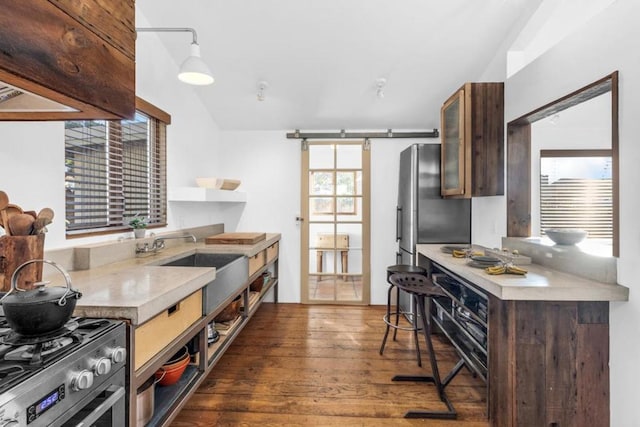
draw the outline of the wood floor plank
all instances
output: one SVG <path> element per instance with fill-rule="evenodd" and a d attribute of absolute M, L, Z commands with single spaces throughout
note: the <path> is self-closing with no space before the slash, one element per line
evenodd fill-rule
<path fill-rule="evenodd" d="M 397 342 L 389 339 L 382 357 L 378 352 L 384 330 L 384 307 L 312 306 L 293 304 L 263 304 L 252 319 L 212 370 L 172 424 L 178 427 L 259 425 L 264 426 L 414 426 L 427 424 L 433 427 L 455 426 L 468 427 L 487 427 L 486 384 L 465 369 L 449 384 L 446 392 L 459 413 L 456 421 L 403 419 L 404 412 L 412 409 L 445 410 L 445 405 L 439 400 L 435 387 L 431 384 L 390 381 L 395 374 L 429 375 L 428 358 L 422 341 L 424 367 L 417 367 L 412 334 L 399 331 Z M 454 366 L 458 359 L 454 349 L 441 336 L 434 336 L 433 340 L 442 376 Z"/>

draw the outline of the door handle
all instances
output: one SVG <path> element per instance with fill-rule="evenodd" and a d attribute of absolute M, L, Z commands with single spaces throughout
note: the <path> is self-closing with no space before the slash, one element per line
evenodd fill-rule
<path fill-rule="evenodd" d="M 398 241 L 401 239 L 402 223 L 402 218 L 401 214 L 402 212 L 402 208 L 401 206 L 397 206 L 396 211 L 396 241 Z"/>

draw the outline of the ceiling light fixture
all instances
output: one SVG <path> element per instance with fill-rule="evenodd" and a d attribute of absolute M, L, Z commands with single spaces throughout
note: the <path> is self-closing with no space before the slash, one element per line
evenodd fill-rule
<path fill-rule="evenodd" d="M 265 91 L 268 87 L 269 86 L 267 82 L 265 81 L 259 81 L 258 84 L 257 100 L 260 101 L 264 101 L 266 97 L 265 95 Z"/>
<path fill-rule="evenodd" d="M 384 92 L 384 88 L 386 85 L 387 80 L 386 79 L 381 77 L 381 78 L 376 79 L 376 89 L 377 87 L 376 95 L 378 98 L 383 99 L 385 95 Z"/>
<path fill-rule="evenodd" d="M 200 47 L 197 41 L 197 32 L 192 28 L 163 28 L 152 27 L 148 28 L 136 28 L 137 32 L 192 32 L 192 42 L 190 46 L 190 54 L 180 66 L 180 70 L 178 75 L 178 79 L 186 83 L 194 85 L 209 85 L 213 83 L 214 79 L 209 68 L 200 56 Z"/>

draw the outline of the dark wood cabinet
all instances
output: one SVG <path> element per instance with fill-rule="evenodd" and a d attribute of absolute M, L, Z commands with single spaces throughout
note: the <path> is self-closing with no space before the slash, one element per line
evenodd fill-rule
<path fill-rule="evenodd" d="M 504 195 L 504 85 L 500 82 L 489 82 L 487 83 L 466 83 L 444 103 L 441 112 L 441 139 L 442 143 L 441 158 L 441 194 L 445 197 L 460 197 L 465 198 L 481 196 Z"/>
<path fill-rule="evenodd" d="M 610 420 L 609 365 L 609 303 L 584 301 L 506 301 L 490 296 L 489 301 L 489 413 L 490 425 L 498 427 L 525 426 L 609 426 Z"/>
<path fill-rule="evenodd" d="M 134 0 L 80 0 L 71 2 L 58 0 L 28 1 L 13 0 L 3 2 L 3 11 L 0 15 L 0 81 L 10 88 L 37 95 L 68 107 L 66 110 L 18 111 L 3 107 L 0 101 L 0 120 L 120 119 L 133 117 L 135 110 L 135 14 Z"/>
<path fill-rule="evenodd" d="M 487 382 L 488 423 L 493 427 L 540 426 L 553 427 L 610 426 L 609 355 L 609 301 L 571 301 L 501 300 L 475 284 L 436 262 L 420 254 L 419 265 L 427 269 L 433 282 L 442 288 L 446 296 L 433 298 L 432 320 L 451 342 L 468 368 Z"/>

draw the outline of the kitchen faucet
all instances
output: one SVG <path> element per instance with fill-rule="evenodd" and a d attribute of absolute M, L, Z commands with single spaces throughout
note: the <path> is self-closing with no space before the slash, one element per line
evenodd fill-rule
<path fill-rule="evenodd" d="M 151 252 L 155 253 L 165 248 L 165 240 L 170 239 L 183 239 L 190 238 L 195 244 L 197 241 L 196 237 L 192 234 L 183 234 L 185 235 L 173 236 L 159 237 L 155 237 L 151 246 L 147 242 L 143 245 L 136 244 L 135 255 Z"/>

